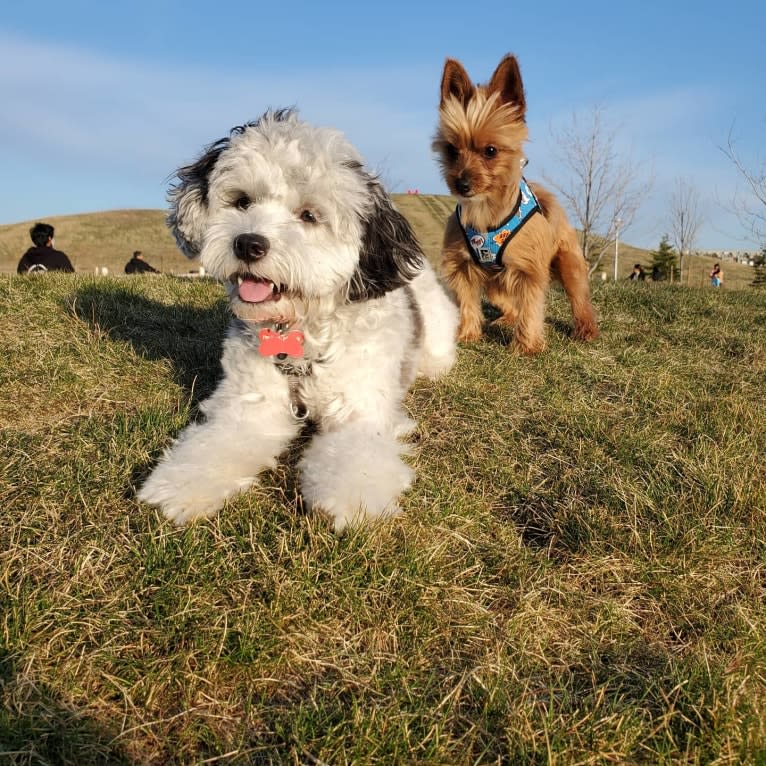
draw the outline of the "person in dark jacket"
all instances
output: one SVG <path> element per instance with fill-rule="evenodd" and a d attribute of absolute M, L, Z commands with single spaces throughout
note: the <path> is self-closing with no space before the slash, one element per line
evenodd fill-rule
<path fill-rule="evenodd" d="M 143 259 L 142 251 L 134 251 L 132 258 L 126 263 L 124 270 L 126 274 L 159 273 L 157 269 L 154 268 Z"/>
<path fill-rule="evenodd" d="M 36 223 L 30 230 L 30 234 L 34 247 L 28 249 L 18 263 L 17 272 L 21 274 L 50 271 L 61 271 L 73 273 L 74 269 L 68 257 L 61 251 L 54 249 L 54 227 L 45 223 Z"/>

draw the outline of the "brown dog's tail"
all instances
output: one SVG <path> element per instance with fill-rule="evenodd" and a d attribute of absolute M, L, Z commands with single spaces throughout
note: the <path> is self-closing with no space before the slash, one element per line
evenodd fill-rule
<path fill-rule="evenodd" d="M 589 341 L 596 339 L 599 335 L 597 322 L 590 298 L 587 263 L 577 242 L 575 232 L 571 229 L 571 236 L 562 241 L 552 265 L 564 288 L 569 299 L 574 319 L 573 337 L 578 340 Z"/>
<path fill-rule="evenodd" d="M 578 242 L 576 232 L 567 219 L 566 214 L 553 193 L 538 184 L 530 183 L 543 213 L 554 233 L 556 252 L 551 263 L 552 272 L 561 282 L 569 299 L 574 319 L 573 337 L 579 340 L 588 341 L 596 339 L 599 335 L 597 320 L 591 303 L 588 274 L 588 266 Z"/>

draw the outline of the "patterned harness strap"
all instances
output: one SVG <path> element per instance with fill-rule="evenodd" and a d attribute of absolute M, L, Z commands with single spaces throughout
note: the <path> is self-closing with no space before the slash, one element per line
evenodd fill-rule
<path fill-rule="evenodd" d="M 502 259 L 505 248 L 512 239 L 535 213 L 542 212 L 536 197 L 524 178 L 521 179 L 519 198 L 513 210 L 506 220 L 496 228 L 485 232 L 478 231 L 469 224 L 464 226 L 461 220 L 461 205 L 457 205 L 457 217 L 470 252 L 477 265 L 489 270 L 499 270 L 503 268 Z"/>

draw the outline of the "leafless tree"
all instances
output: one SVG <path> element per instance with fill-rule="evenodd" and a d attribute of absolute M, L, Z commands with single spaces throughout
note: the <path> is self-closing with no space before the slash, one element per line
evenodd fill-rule
<path fill-rule="evenodd" d="M 736 147 L 733 131 L 729 131 L 726 147 L 719 147 L 724 154 L 734 165 L 745 185 L 745 191 L 738 190 L 733 203 L 734 210 L 740 221 L 760 244 L 766 241 L 766 159 L 749 166 L 741 157 Z"/>
<path fill-rule="evenodd" d="M 684 256 L 690 254 L 703 219 L 700 204 L 699 192 L 688 179 L 678 178 L 669 202 L 669 224 L 673 242 L 679 254 L 679 280 L 683 280 L 684 268 Z"/>
<path fill-rule="evenodd" d="M 581 233 L 581 245 L 592 274 L 599 266 L 606 253 L 613 251 L 616 237 L 630 227 L 641 205 L 650 192 L 653 184 L 652 173 L 643 166 L 635 164 L 629 157 L 621 156 L 616 145 L 618 130 L 607 124 L 603 107 L 596 105 L 583 115 L 573 114 L 570 121 L 559 129 L 550 128 L 555 147 L 551 154 L 560 164 L 566 175 L 565 179 L 553 179 L 544 173 L 545 180 L 559 193 Z"/>

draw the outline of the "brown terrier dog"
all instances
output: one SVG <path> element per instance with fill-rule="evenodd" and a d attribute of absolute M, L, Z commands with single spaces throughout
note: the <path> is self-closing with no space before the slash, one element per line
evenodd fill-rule
<path fill-rule="evenodd" d="M 444 277 L 456 296 L 460 310 L 459 341 L 472 342 L 481 338 L 483 321 L 481 292 L 503 313 L 496 323 L 514 326 L 513 346 L 523 353 L 534 354 L 545 348 L 544 325 L 545 297 L 552 273 L 560 279 L 568 296 L 575 320 L 573 336 L 581 340 L 594 340 L 599 333 L 590 298 L 587 267 L 575 233 L 554 196 L 538 184 L 527 184 L 521 174 L 526 161 L 521 147 L 528 136 L 524 90 L 518 62 L 510 53 L 502 59 L 487 86 L 474 85 L 458 60 L 446 59 L 441 86 L 440 121 L 432 147 L 438 153 L 444 179 L 460 204 L 447 222 L 442 255 Z"/>

